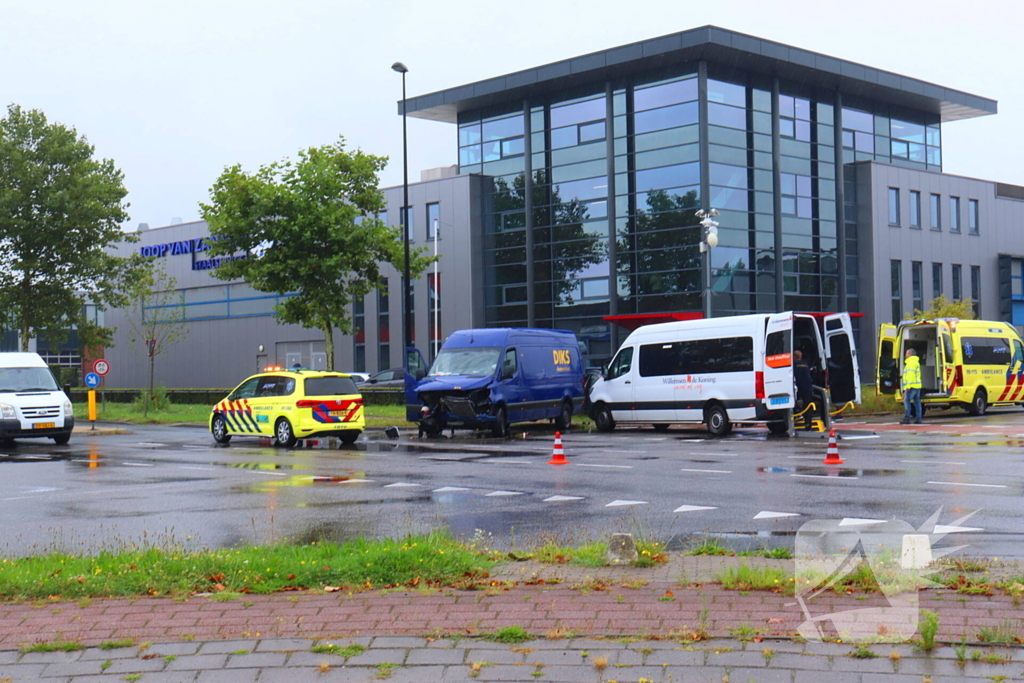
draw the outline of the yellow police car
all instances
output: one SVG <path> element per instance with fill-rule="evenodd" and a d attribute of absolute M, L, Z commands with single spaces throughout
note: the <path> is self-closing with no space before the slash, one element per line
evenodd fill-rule
<path fill-rule="evenodd" d="M 213 407 L 209 422 L 214 441 L 226 444 L 234 435 L 274 437 L 279 446 L 292 447 L 300 439 L 316 437 L 336 437 L 346 444 L 354 443 L 365 427 L 362 396 L 350 376 L 342 373 L 296 369 L 267 368 L 267 370 L 245 380 L 228 396 Z"/>

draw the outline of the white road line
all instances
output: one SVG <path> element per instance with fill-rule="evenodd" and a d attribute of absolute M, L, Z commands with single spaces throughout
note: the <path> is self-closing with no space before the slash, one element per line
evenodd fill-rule
<path fill-rule="evenodd" d="M 243 469 L 243 471 L 253 474 L 272 476 L 284 477 L 291 476 L 287 473 L 282 473 L 263 470 L 255 470 Z M 186 467 L 183 469 L 215 469 L 213 468 Z M 308 478 L 314 478 L 312 477 L 305 477 Z"/>
<path fill-rule="evenodd" d="M 852 440 L 871 439 L 880 438 L 880 435 L 871 435 L 849 436 L 839 434 L 839 438 L 842 440 Z"/>
<path fill-rule="evenodd" d="M 702 443 L 706 441 L 706 439 L 679 439 L 680 442 L 698 443 Z"/>
<path fill-rule="evenodd" d="M 153 464 L 145 463 L 124 462 L 121 464 L 125 466 L 136 467 L 153 467 Z"/>
<path fill-rule="evenodd" d="M 639 501 L 619 500 L 615 500 L 604 507 L 611 507 L 628 506 L 648 504 L 647 501 Z"/>
<path fill-rule="evenodd" d="M 542 500 L 542 502 L 554 502 L 565 501 L 582 500 L 584 497 L 568 496 L 559 495 L 555 495 Z"/>
<path fill-rule="evenodd" d="M 676 512 L 686 512 L 701 511 L 712 510 L 719 509 L 716 507 L 705 506 L 687 505 L 683 505 L 673 511 Z"/>
<path fill-rule="evenodd" d="M 485 497 L 514 496 L 523 495 L 525 494 L 522 492 L 498 490 L 500 491 L 494 491 L 485 495 Z"/>
<path fill-rule="evenodd" d="M 336 483 L 344 484 L 361 483 L 369 483 L 375 480 L 363 479 L 348 479 L 346 480 L 342 480 Z"/>
<path fill-rule="evenodd" d="M 434 489 L 432 492 L 447 492 L 464 491 L 468 491 L 468 488 L 460 487 L 443 487 L 438 489 Z"/>
<path fill-rule="evenodd" d="M 181 466 L 180 469 L 197 470 L 213 471 L 217 469 L 215 468 L 209 467 L 193 466 Z M 90 462 L 92 461 L 82 460 L 78 462 Z"/>
<path fill-rule="evenodd" d="M 956 482 L 950 482 L 928 481 L 928 484 L 940 485 L 961 486 L 981 487 L 990 488 L 1008 488 L 1008 485 L 981 484 Z"/>
<path fill-rule="evenodd" d="M 651 441 L 664 441 L 668 439 L 665 437 L 645 437 L 644 440 Z"/>
<path fill-rule="evenodd" d="M 721 470 L 705 469 L 693 469 L 683 468 L 679 471 L 685 472 L 706 473 L 714 473 L 731 474 L 732 471 Z"/>
<path fill-rule="evenodd" d="M 424 485 L 413 483 L 400 482 L 382 486 L 385 488 L 396 488 L 417 487 L 421 487 Z"/>
<path fill-rule="evenodd" d="M 766 519 L 787 517 L 800 516 L 800 513 L 777 512 L 773 511 L 761 511 L 753 517 L 754 520 L 761 519 Z"/>
<path fill-rule="evenodd" d="M 886 520 L 869 519 L 861 518 L 844 518 L 839 524 L 840 527 L 845 526 L 872 525 L 885 523 Z"/>
<path fill-rule="evenodd" d="M 632 450 L 623 450 L 601 449 L 596 449 L 591 452 L 604 453 L 615 453 L 622 454 L 639 455 L 646 454 L 646 451 Z"/>
<path fill-rule="evenodd" d="M 826 478 L 838 480 L 855 480 L 860 478 L 855 476 L 854 477 L 846 476 L 842 477 L 837 475 L 823 475 L 801 474 L 790 474 L 791 477 L 808 478 Z"/>
<path fill-rule="evenodd" d="M 705 456 L 736 457 L 739 455 L 735 453 L 725 453 L 703 452 L 691 452 L 690 455 L 693 456 Z"/>
<path fill-rule="evenodd" d="M 630 469 L 634 466 L 622 465 L 593 464 L 585 463 L 578 463 L 577 466 L 584 467 L 607 468 Z"/>
<path fill-rule="evenodd" d="M 916 464 L 924 464 L 929 465 L 933 464 L 956 465 L 966 465 L 966 462 L 939 461 L 921 460 L 900 460 L 899 462 L 903 463 Z"/>
<path fill-rule="evenodd" d="M 934 534 L 939 534 L 958 533 L 978 531 L 983 531 L 984 529 L 980 528 L 940 525 L 936 525 L 933 531 Z"/>
<path fill-rule="evenodd" d="M 152 447 L 162 447 L 167 445 L 163 443 L 149 442 L 140 442 L 136 443 L 137 446 Z"/>
<path fill-rule="evenodd" d="M 822 456 L 786 456 L 790 459 L 800 459 L 819 460 L 823 460 Z"/>

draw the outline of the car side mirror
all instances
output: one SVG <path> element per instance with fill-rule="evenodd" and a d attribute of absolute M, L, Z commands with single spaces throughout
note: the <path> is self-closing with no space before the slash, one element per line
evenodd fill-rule
<path fill-rule="evenodd" d="M 514 370 L 510 367 L 503 367 L 501 372 L 500 379 L 503 380 L 512 378 L 514 375 Z"/>

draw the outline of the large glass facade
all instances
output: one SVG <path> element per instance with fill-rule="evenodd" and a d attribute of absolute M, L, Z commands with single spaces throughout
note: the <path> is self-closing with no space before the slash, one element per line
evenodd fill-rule
<path fill-rule="evenodd" d="M 912 111 L 892 111 L 877 103 L 850 98 L 836 111 L 837 94 L 726 67 L 693 62 L 656 73 L 637 74 L 543 100 L 510 102 L 505 109 L 466 111 L 459 114 L 459 172 L 483 174 L 490 180 L 484 206 L 485 318 L 487 326 L 532 325 L 573 329 L 585 344 L 589 362 L 605 361 L 613 352 L 607 314 L 636 315 L 701 311 L 704 286 L 698 208 L 719 210 L 718 245 L 709 252 L 711 309 L 714 316 L 783 310 L 832 312 L 841 310 L 840 259 L 845 250 L 845 310 L 858 311 L 856 187 L 850 172 L 840 188 L 840 164 L 869 159 L 941 171 L 939 120 Z M 911 224 L 921 226 L 920 195 L 911 209 Z M 845 221 L 845 243 L 840 250 L 838 221 Z M 843 214 L 836 203 L 843 196 Z"/>

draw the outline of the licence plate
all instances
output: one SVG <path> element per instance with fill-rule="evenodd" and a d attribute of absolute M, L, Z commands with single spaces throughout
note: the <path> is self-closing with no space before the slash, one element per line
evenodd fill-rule
<path fill-rule="evenodd" d="M 329 415 L 333 417 L 342 417 L 348 414 L 348 411 L 342 410 L 329 410 Z"/>
<path fill-rule="evenodd" d="M 36 423 L 33 425 L 33 429 L 51 429 L 55 428 L 55 422 L 44 422 L 42 423 Z"/>
<path fill-rule="evenodd" d="M 784 397 L 775 397 L 770 399 L 770 405 L 784 404 L 789 401 L 789 397 L 788 396 Z"/>

